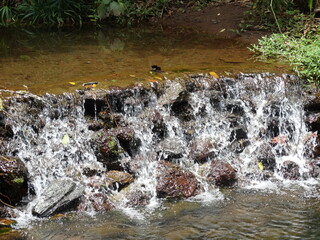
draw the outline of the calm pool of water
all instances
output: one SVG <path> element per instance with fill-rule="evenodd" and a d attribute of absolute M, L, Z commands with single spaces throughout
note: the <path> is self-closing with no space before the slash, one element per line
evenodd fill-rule
<path fill-rule="evenodd" d="M 60 93 L 80 88 L 84 82 L 99 82 L 99 87 L 118 86 L 126 86 L 138 82 L 142 83 L 157 80 L 163 77 L 172 78 L 190 73 L 204 73 L 212 71 L 222 74 L 245 72 L 259 72 L 263 71 L 280 72 L 288 71 L 286 65 L 257 62 L 249 60 L 252 56 L 246 44 L 235 39 L 221 39 L 214 35 L 181 29 L 168 29 L 144 27 L 136 29 L 132 28 L 126 29 L 111 29 L 95 31 L 91 30 L 85 30 L 70 32 L 65 32 L 22 30 L 6 30 L 0 29 L 0 89 L 23 90 L 27 88 L 34 93 L 42 94 L 46 92 Z M 156 78 L 148 72 L 153 64 L 160 66 L 165 72 Z M 76 84 L 72 86 L 69 81 Z"/>
<path fill-rule="evenodd" d="M 264 191 L 246 190 L 233 190 L 224 194 L 224 199 L 216 200 L 209 202 L 198 202 L 182 201 L 174 203 L 162 203 L 163 207 L 150 213 L 145 210 L 131 212 L 130 216 L 122 211 L 116 210 L 92 217 L 83 215 L 71 215 L 57 219 L 34 224 L 29 230 L 24 230 L 27 239 L 154 239 L 279 239 L 320 239 L 320 204 L 318 199 L 306 197 L 305 191 L 296 190 L 284 191 L 280 193 L 268 193 Z"/>

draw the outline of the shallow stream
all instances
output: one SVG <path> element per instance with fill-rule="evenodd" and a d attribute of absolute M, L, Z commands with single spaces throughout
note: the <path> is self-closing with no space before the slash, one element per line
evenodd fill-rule
<path fill-rule="evenodd" d="M 233 39 L 217 39 L 211 35 L 182 30 L 127 29 L 94 32 L 90 31 L 74 33 L 36 33 L 25 31 L 1 36 L 0 78 L 1 88 L 9 90 L 29 90 L 35 94 L 69 92 L 82 87 L 85 82 L 99 82 L 98 87 L 127 86 L 136 82 L 151 84 L 151 88 L 146 90 L 139 87 L 121 91 L 103 92 L 103 98 L 99 99 L 99 90 L 89 90 L 79 95 L 74 94 L 35 96 L 22 93 L 11 101 L 8 110 L 8 121 L 13 127 L 14 136 L 8 147 L 6 154 L 14 154 L 24 161 L 30 171 L 34 194 L 30 194 L 27 204 L 17 209 L 17 230 L 23 239 L 242 239 L 320 239 L 320 231 L 318 227 L 320 223 L 319 178 L 310 176 L 308 167 L 315 157 L 304 147 L 307 140 L 313 146 L 316 140 L 305 124 L 304 95 L 296 78 L 288 75 L 278 77 L 268 74 L 241 75 L 237 78 L 225 77 L 219 80 L 209 75 L 198 75 L 199 72 L 215 72 L 221 75 L 260 71 L 283 72 L 287 68 L 283 65 L 253 62 L 245 44 Z M 94 191 L 100 191 L 87 184 L 92 180 L 82 172 L 88 167 L 98 171 L 104 168 L 91 143 L 96 130 L 89 130 L 90 121 L 102 121 L 103 111 L 114 114 L 121 119 L 118 124 L 134 129 L 134 135 L 141 141 L 135 153 L 125 150 L 118 160 L 122 165 L 138 162 L 138 171 L 135 175 L 136 181 L 120 192 L 103 188 L 104 193 L 115 203 L 115 209 L 101 213 L 92 210 L 72 212 L 50 218 L 38 218 L 32 215 L 32 210 L 51 184 L 58 179 L 68 179 L 86 187 L 85 196 L 89 198 Z M 188 199 L 164 200 L 157 196 L 156 189 L 158 171 L 155 166 L 161 160 L 168 161 L 193 174 L 202 185 L 201 193 Z M 210 162 L 218 159 L 230 163 L 237 171 L 237 185 L 233 188 L 218 188 L 205 181 Z M 192 141 L 197 143 L 199 139 L 207 139 L 211 144 L 212 155 L 204 162 L 195 162 L 192 156 Z M 148 203 L 143 206 L 128 205 L 127 191 L 139 189 L 148 197 Z M 159 85 L 154 82 L 158 79 L 148 71 L 153 63 L 160 66 L 165 71 L 155 76 L 161 78 L 176 79 Z M 284 169 L 289 160 L 294 169 L 289 169 L 289 178 Z M 159 128 L 155 129 L 154 117 L 162 119 Z M 262 150 L 262 156 L 267 151 L 268 159 L 258 157 Z"/>

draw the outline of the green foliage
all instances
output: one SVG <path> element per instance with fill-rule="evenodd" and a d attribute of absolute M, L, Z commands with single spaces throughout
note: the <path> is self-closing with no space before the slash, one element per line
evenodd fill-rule
<path fill-rule="evenodd" d="M 81 14 L 83 3 L 82 1 L 72 0 L 24 0 L 17 7 L 21 21 L 26 22 L 32 25 L 36 24 L 53 25 L 61 26 L 67 23 L 72 24 L 77 23 L 82 24 L 82 19 Z"/>
<path fill-rule="evenodd" d="M 21 184 L 24 183 L 24 178 L 15 178 L 15 179 L 11 181 L 17 184 Z"/>
<path fill-rule="evenodd" d="M 305 79 L 310 83 L 319 84 L 320 82 L 320 40 L 317 36 L 311 37 L 294 38 L 288 35 L 282 34 L 274 34 L 269 37 L 264 37 L 260 39 L 258 45 L 253 45 L 250 50 L 260 54 L 264 58 L 282 58 L 290 63 L 299 76 Z"/>
<path fill-rule="evenodd" d="M 1 4 L 0 5 L 0 26 L 7 26 L 15 22 L 15 8 L 13 2 L 9 1 L 7 1 L 3 0 Z"/>

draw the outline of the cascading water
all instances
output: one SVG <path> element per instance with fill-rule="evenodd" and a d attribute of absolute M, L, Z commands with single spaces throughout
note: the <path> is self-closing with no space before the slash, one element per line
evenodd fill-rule
<path fill-rule="evenodd" d="M 58 97 L 50 95 L 41 97 L 30 95 L 12 98 L 8 104 L 7 124 L 13 126 L 14 138 L 8 142 L 6 155 L 14 155 L 23 160 L 30 174 L 29 184 L 31 189 L 27 201 L 30 203 L 19 208 L 17 219 L 21 226 L 35 214 L 35 208 L 48 194 L 48 188 L 55 184 L 61 184 L 60 180 L 68 180 L 80 187 L 82 210 L 97 210 L 93 205 L 98 204 L 91 199 L 102 195 L 115 207 L 121 209 L 131 209 L 139 205 L 147 206 L 147 211 L 161 204 L 159 198 L 187 198 L 204 201 L 210 199 L 219 199 L 223 196 L 218 187 L 207 180 L 211 170 L 210 164 L 218 160 L 230 164 L 237 174 L 236 179 L 239 186 L 246 187 L 255 183 L 269 181 L 277 182 L 308 179 L 310 175 L 307 162 L 313 158 L 312 152 L 315 142 L 316 136 L 308 131 L 304 120 L 303 99 L 296 77 L 285 75 L 277 77 L 266 74 L 246 74 L 235 79 L 229 78 L 216 79 L 204 75 L 194 76 L 186 80 L 166 81 L 164 85 L 153 84 L 150 89 L 139 87 L 124 90 L 104 91 L 93 90 L 76 94 L 65 94 Z M 107 185 L 105 172 L 112 170 L 126 171 L 134 175 L 135 181 L 121 190 L 118 181 L 115 188 Z M 174 186 L 161 186 L 160 182 L 170 177 L 175 177 L 179 180 L 169 179 L 164 185 L 176 182 Z M 183 173 L 188 177 L 182 180 Z M 305 149 L 308 141 L 309 148 Z"/>

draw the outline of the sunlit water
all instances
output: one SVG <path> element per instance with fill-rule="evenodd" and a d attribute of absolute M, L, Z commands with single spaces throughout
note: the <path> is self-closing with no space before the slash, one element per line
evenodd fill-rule
<path fill-rule="evenodd" d="M 306 172 L 303 142 L 308 133 L 304 123 L 303 99 L 298 85 L 289 86 L 282 78 L 267 80 L 261 76 L 242 78 L 240 82 L 226 79 L 226 97 L 219 99 L 219 106 L 212 104 L 207 90 L 190 93 L 190 102 L 196 119 L 189 124 L 183 123 L 171 114 L 160 102 L 169 100 L 150 93 L 149 109 L 145 109 L 131 99 L 124 109 L 126 122 L 135 129 L 137 135 L 142 141 L 141 154 L 147 158 L 149 152 L 154 151 L 155 145 L 147 118 L 155 108 L 165 120 L 169 138 L 179 138 L 183 143 L 183 157 L 175 162 L 191 171 L 204 183 L 205 192 L 189 200 L 167 201 L 157 199 L 155 192 L 155 163 L 146 162 L 135 182 L 136 186 L 144 185 L 144 190 L 154 196 L 146 207 L 127 207 L 125 195 L 115 196 L 116 209 L 104 213 L 80 212 L 68 213 L 59 219 L 38 219 L 32 216 L 31 210 L 34 205 L 33 200 L 27 206 L 17 210 L 18 229 L 26 239 L 319 239 L 320 209 L 318 180 L 309 178 L 296 181 L 285 180 L 279 171 L 270 179 L 265 181 L 254 156 L 259 146 L 270 140 L 270 136 L 261 136 L 261 129 L 267 128 L 269 118 L 278 118 L 279 135 L 290 136 L 288 143 L 274 148 L 274 152 L 289 151 L 288 155 L 275 158 L 279 170 L 286 159 L 298 164 L 301 175 Z M 245 45 L 233 39 L 217 39 L 213 36 L 191 32 L 150 31 L 144 30 L 104 31 L 69 34 L 61 33 L 43 33 L 39 35 L 29 32 L 18 35 L 17 41 L 10 42 L 10 34 L 2 38 L 2 55 L 0 59 L 1 87 L 18 90 L 27 88 L 36 93 L 69 91 L 78 88 L 85 82 L 98 81 L 100 86 L 126 85 L 136 82 L 147 82 L 155 77 L 148 72 L 152 64 L 157 64 L 167 72 L 161 75 L 169 78 L 181 73 L 214 71 L 219 73 L 245 71 L 274 70 L 278 67 L 260 64 L 246 60 L 251 56 Z M 69 178 L 84 185 L 87 180 L 81 170 L 90 165 L 99 170 L 103 166 L 98 163 L 88 142 L 93 133 L 89 131 L 84 114 L 83 101 L 68 93 L 58 99 L 53 96 L 36 97 L 35 103 L 46 106 L 38 113 L 37 119 L 30 119 L 29 113 L 24 111 L 24 102 L 15 101 L 10 112 L 10 120 L 14 125 L 15 139 L 10 146 L 25 161 L 32 176 L 32 182 L 37 199 L 54 178 Z M 211 137 L 219 156 L 233 165 L 238 171 L 239 185 L 233 189 L 221 190 L 207 186 L 201 175 L 202 168 L 188 159 L 189 149 L 184 136 L 186 129 L 193 130 L 193 137 Z M 246 131 L 251 144 L 242 153 L 233 152 L 237 147 L 230 140 L 230 119 L 235 118 Z M 32 121 L 44 121 L 44 128 L 37 132 L 31 126 Z M 175 82 L 167 82 L 168 99 L 172 89 L 181 87 Z M 70 145 L 60 144 L 64 134 L 70 137 Z M 234 106 L 240 107 L 242 116 L 232 110 Z M 135 92 L 134 99 L 139 99 L 139 92 Z"/>
<path fill-rule="evenodd" d="M 8 31 L 0 28 L 0 88 L 19 90 L 29 89 L 34 93 L 61 93 L 81 88 L 84 82 L 99 82 L 99 87 L 118 86 L 127 86 L 136 82 L 145 82 L 158 80 L 148 73 L 152 65 L 159 65 L 165 72 L 158 77 L 165 76 L 171 78 L 191 72 L 197 73 L 214 71 L 220 74 L 246 72 L 260 72 L 264 71 L 277 72 L 283 72 L 289 69 L 281 63 L 273 64 L 257 62 L 249 59 L 253 56 L 247 48 L 247 44 L 237 40 L 237 38 L 227 39 L 222 39 L 215 35 L 182 29 L 168 29 L 144 27 L 137 28 L 94 30 L 85 30 L 70 32 L 65 32 L 25 30 L 16 30 Z M 72 85 L 68 82 L 76 83 Z"/>

